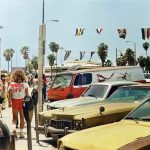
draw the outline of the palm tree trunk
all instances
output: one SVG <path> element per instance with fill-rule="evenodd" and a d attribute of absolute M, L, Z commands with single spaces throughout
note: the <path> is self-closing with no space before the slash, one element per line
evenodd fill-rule
<path fill-rule="evenodd" d="M 57 52 L 56 54 L 56 65 L 55 70 L 57 75 Z"/>
<path fill-rule="evenodd" d="M 52 78 L 52 65 L 51 67 L 51 80 Z"/>
<path fill-rule="evenodd" d="M 11 59 L 11 73 L 12 71 L 12 57 Z"/>

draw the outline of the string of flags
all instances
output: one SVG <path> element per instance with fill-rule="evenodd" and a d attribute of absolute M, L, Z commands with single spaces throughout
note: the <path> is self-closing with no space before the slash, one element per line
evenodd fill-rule
<path fill-rule="evenodd" d="M 144 40 L 147 39 L 149 40 L 150 38 L 150 28 L 141 28 L 142 39 Z M 127 35 L 127 29 L 125 28 L 118 28 L 117 30 L 119 37 L 120 38 L 125 39 Z M 76 28 L 75 36 L 82 36 L 84 34 L 85 28 Z M 99 36 L 103 30 L 103 28 L 96 28 L 96 32 Z"/>
<path fill-rule="evenodd" d="M 141 28 L 142 39 L 144 40 L 147 39 L 149 40 L 150 38 L 150 28 Z M 125 39 L 127 34 L 127 29 L 123 28 L 121 28 L 117 29 L 117 30 L 119 37 L 120 38 L 121 38 Z M 82 36 L 84 34 L 85 28 L 76 28 L 75 36 Z M 71 53 L 71 51 L 69 50 L 65 50 L 64 61 L 68 59 Z M 85 52 L 86 51 L 80 51 L 80 58 L 78 59 L 82 60 L 84 58 Z M 100 35 L 103 30 L 102 28 L 97 28 L 96 31 L 96 33 Z M 91 55 L 90 56 L 89 61 L 91 60 L 93 55 L 94 55 L 95 51 L 91 51 Z"/>
<path fill-rule="evenodd" d="M 69 50 L 65 50 L 64 61 L 66 61 L 69 57 L 71 53 L 71 51 Z M 80 58 L 78 59 L 82 60 L 84 57 L 86 52 L 84 51 L 80 51 Z M 95 52 L 96 51 L 91 51 L 90 57 L 89 60 L 90 61 Z"/>

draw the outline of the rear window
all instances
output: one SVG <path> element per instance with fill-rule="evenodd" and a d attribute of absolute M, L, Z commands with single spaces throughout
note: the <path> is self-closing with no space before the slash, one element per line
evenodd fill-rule
<path fill-rule="evenodd" d="M 92 82 L 92 74 L 90 73 L 85 73 L 83 74 L 78 74 L 75 79 L 74 86 L 85 85 L 91 84 Z"/>
<path fill-rule="evenodd" d="M 110 94 L 110 97 L 106 99 L 109 100 L 111 102 L 128 102 L 141 101 L 150 96 L 150 87 L 127 87 L 125 88 L 121 88 L 117 89 L 114 93 L 113 92 L 111 96 Z"/>

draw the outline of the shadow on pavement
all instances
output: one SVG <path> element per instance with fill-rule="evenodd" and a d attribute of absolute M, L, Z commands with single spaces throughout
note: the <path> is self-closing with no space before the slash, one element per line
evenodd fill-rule
<path fill-rule="evenodd" d="M 43 139 L 45 140 L 40 140 L 40 141 L 51 145 L 55 147 L 57 147 L 57 140 L 51 139 Z"/>

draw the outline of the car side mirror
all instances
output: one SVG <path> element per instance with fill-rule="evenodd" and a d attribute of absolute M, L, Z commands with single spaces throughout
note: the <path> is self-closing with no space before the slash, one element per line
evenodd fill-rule
<path fill-rule="evenodd" d="M 99 108 L 100 114 L 103 114 L 101 113 L 105 111 L 105 107 L 102 106 Z"/>

